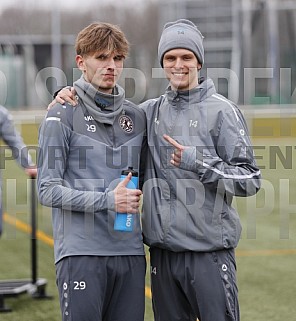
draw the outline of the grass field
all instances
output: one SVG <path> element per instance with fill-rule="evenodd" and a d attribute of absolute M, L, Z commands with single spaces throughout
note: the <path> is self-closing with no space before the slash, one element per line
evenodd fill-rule
<path fill-rule="evenodd" d="M 243 228 L 242 237 L 237 252 L 238 283 L 240 296 L 241 316 L 241 321 L 272 321 L 295 320 L 296 310 L 295 302 L 296 282 L 296 201 L 294 201 L 296 192 L 295 165 L 295 149 L 292 143 L 286 140 L 270 140 L 262 141 L 256 140 L 258 163 L 262 168 L 263 178 L 263 185 L 261 190 L 256 196 L 245 199 L 236 199 L 235 202 L 241 216 Z M 12 218 L 30 224 L 29 203 L 28 199 L 30 184 L 23 172 L 13 161 L 7 161 L 3 175 L 3 197 L 6 214 L 5 232 L 0 241 L 0 279 L 30 278 L 30 237 L 26 232 L 21 230 L 25 225 L 16 226 L 7 222 Z M 50 300 L 34 300 L 27 294 L 6 300 L 7 305 L 14 310 L 10 313 L 0 314 L 0 321 L 57 321 L 61 319 L 60 315 L 57 290 L 55 284 L 55 274 L 53 262 L 53 249 L 50 240 L 43 237 L 38 244 L 39 266 L 39 276 L 48 279 L 47 292 L 54 297 Z M 46 208 L 39 206 L 38 215 L 39 229 L 51 237 L 51 220 L 50 211 Z M 147 292 L 145 321 L 153 321 L 149 291 Z M 273 146 L 282 153 L 273 157 Z M 288 152 L 287 146 L 291 146 L 291 156 Z M 149 288 L 149 275 L 147 275 L 147 288 Z M 290 164 L 288 156 L 292 158 Z"/>

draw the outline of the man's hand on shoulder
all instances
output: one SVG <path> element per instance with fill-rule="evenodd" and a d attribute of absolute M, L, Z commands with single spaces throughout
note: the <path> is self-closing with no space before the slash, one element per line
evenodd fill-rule
<path fill-rule="evenodd" d="M 53 101 L 48 105 L 47 110 L 50 110 L 56 103 L 65 104 L 65 102 L 67 102 L 74 107 L 75 106 L 77 105 L 76 94 L 74 87 L 65 87 L 59 91 Z"/>

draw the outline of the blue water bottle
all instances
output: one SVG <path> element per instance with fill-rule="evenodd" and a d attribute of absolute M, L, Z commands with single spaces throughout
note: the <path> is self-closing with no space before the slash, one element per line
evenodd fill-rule
<path fill-rule="evenodd" d="M 133 214 L 125 213 L 116 213 L 116 215 L 114 225 L 114 230 L 127 232 L 131 232 L 133 229 L 133 221 L 134 219 Z M 124 180 L 129 173 L 132 173 L 132 177 L 130 181 L 128 182 L 127 187 L 127 188 L 132 189 L 137 189 L 138 187 L 138 172 L 132 169 L 134 168 L 129 166 L 127 170 L 123 170 L 121 174 L 121 181 Z"/>

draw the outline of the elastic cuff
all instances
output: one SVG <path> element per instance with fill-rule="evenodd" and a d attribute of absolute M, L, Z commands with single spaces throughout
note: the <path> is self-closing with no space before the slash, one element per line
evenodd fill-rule
<path fill-rule="evenodd" d="M 198 152 L 196 148 L 197 147 L 188 147 L 183 151 L 181 161 L 180 168 L 185 170 L 192 171 L 196 171 L 197 165 L 197 161 L 196 163 L 197 158 L 197 154 Z"/>

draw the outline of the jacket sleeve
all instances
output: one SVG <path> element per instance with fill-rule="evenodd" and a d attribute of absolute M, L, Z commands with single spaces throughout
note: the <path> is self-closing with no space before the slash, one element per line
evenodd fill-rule
<path fill-rule="evenodd" d="M 66 210 L 86 212 L 95 212 L 106 209 L 115 210 L 114 197 L 114 192 L 108 189 L 103 192 L 78 190 L 71 187 L 68 182 L 64 180 L 64 174 L 67 169 L 67 162 L 70 149 L 70 141 L 72 132 L 71 128 L 63 123 L 62 119 L 54 115 L 55 107 L 49 113 L 41 125 L 39 131 L 39 146 L 40 148 L 38 156 L 38 171 L 37 182 L 39 199 L 42 205 L 59 208 Z M 71 182 L 72 187 L 74 182 Z"/>
<path fill-rule="evenodd" d="M 209 148 L 204 146 L 200 147 L 189 147 L 185 149 L 182 155 L 181 163 L 180 167 L 186 170 L 194 171 L 198 174 L 200 181 L 204 184 L 213 184 L 219 190 L 228 194 L 238 196 L 248 196 L 256 194 L 261 185 L 261 173 L 255 162 L 253 149 L 250 140 L 247 127 L 243 116 L 238 108 L 234 108 L 225 112 L 218 131 L 218 135 L 212 138 L 215 147 Z"/>
<path fill-rule="evenodd" d="M 1 106 L 0 109 L 0 116 L 1 121 L 0 126 L 0 133 L 1 137 L 5 143 L 11 150 L 13 158 L 18 162 L 18 164 L 24 168 L 27 168 L 34 165 L 33 164 L 30 154 L 28 153 L 28 149 L 24 143 L 22 138 L 18 131 L 17 131 L 13 122 L 12 117 L 9 113 L 5 108 Z"/>

